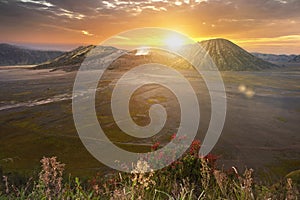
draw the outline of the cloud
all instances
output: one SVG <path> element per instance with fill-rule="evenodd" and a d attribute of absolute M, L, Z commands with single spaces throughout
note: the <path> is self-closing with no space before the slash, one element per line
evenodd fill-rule
<path fill-rule="evenodd" d="M 26 3 L 39 5 L 47 7 L 54 7 L 54 5 L 46 1 L 41 1 L 27 0 L 19 0 L 19 2 L 25 3 L 26 5 Z"/>
<path fill-rule="evenodd" d="M 93 42 L 92 38 L 100 40 L 128 29 L 149 26 L 157 26 L 169 28 L 185 32 L 194 37 L 224 37 L 236 40 L 252 41 L 256 38 L 275 38 L 282 37 L 281 40 L 290 40 L 284 36 L 294 35 L 298 35 L 300 31 L 300 0 L 294 0 L 195 0 L 107 0 L 103 1 L 95 0 L 9 0 L 0 0 L 0 36 L 1 40 L 25 40 L 32 38 L 31 40 L 43 39 L 47 35 L 54 36 L 60 41 L 67 40 L 71 42 L 71 39 L 75 41 L 82 39 L 87 42 Z M 73 36 L 64 35 L 64 30 Z"/>
<path fill-rule="evenodd" d="M 88 32 L 89 31 L 82 30 L 81 33 L 88 36 L 92 36 L 94 35 Z"/>
<path fill-rule="evenodd" d="M 121 36 L 116 35 L 118 36 L 113 36 L 113 38 L 117 39 L 126 40 L 130 40 L 130 38 Z"/>
<path fill-rule="evenodd" d="M 54 14 L 58 16 L 65 16 L 71 19 L 80 19 L 78 20 L 85 18 L 83 17 L 87 17 L 84 14 L 76 13 L 69 10 L 63 9 L 64 8 L 60 8 L 57 10 L 53 11 Z"/>

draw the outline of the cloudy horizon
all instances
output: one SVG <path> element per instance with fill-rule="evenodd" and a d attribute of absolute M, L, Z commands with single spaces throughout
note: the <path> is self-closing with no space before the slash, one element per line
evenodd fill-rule
<path fill-rule="evenodd" d="M 253 52 L 258 52 L 282 54 L 300 54 L 300 0 L 294 0 L 209 0 L 149 0 L 145 1 L 109 0 L 105 1 L 91 0 L 84 1 L 72 0 L 0 0 L 0 42 L 17 44 L 34 48 L 69 50 L 79 45 L 90 44 L 98 44 L 102 41 L 120 32 L 135 28 L 148 27 L 160 27 L 172 29 L 186 34 L 198 41 L 213 38 L 226 38 L 236 43 L 247 50 Z"/>

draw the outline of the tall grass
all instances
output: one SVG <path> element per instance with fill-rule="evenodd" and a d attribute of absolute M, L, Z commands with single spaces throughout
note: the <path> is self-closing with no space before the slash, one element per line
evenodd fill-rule
<path fill-rule="evenodd" d="M 222 199 L 251 200 L 255 199 L 296 200 L 299 196 L 298 186 L 289 178 L 276 183 L 271 183 L 267 185 L 263 185 L 255 182 L 253 178 L 253 169 L 246 169 L 242 174 L 234 167 L 227 171 L 218 169 L 215 164 L 217 157 L 211 154 L 205 157 L 200 157 L 197 153 L 200 146 L 199 142 L 195 141 L 188 152 L 182 157 L 171 165 L 155 172 L 150 169 L 150 165 L 145 161 L 141 160 L 136 163 L 131 173 L 117 173 L 106 175 L 96 175 L 89 180 L 88 183 L 83 184 L 79 178 L 70 176 L 66 179 L 63 179 L 65 165 L 59 162 L 56 157 L 44 158 L 41 161 L 41 170 L 37 178 L 31 178 L 24 186 L 17 186 L 10 183 L 10 178 L 4 175 L 0 190 L 0 199 L 87 199 L 96 200 L 108 199 L 129 200 L 144 199 L 148 200 L 155 199 L 185 200 L 200 199 Z M 154 151 L 159 145 L 155 144 Z"/>

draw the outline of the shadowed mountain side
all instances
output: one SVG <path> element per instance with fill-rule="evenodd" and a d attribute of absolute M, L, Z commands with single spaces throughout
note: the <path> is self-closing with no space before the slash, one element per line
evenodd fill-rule
<path fill-rule="evenodd" d="M 35 50 L 27 49 L 13 45 L 7 44 L 0 44 L 0 66 L 19 65 L 28 65 L 39 64 L 48 61 L 52 60 L 57 57 L 63 54 L 63 52 L 59 51 L 49 51 Z"/>
<path fill-rule="evenodd" d="M 289 62 L 294 63 L 300 63 L 300 55 L 298 55 L 294 57 L 290 60 L 289 61 Z"/>
<path fill-rule="evenodd" d="M 205 41 L 198 42 L 209 54 L 216 65 L 220 71 L 250 71 L 266 69 L 277 67 L 277 65 L 267 62 L 261 59 L 256 57 L 230 41 L 225 39 L 214 39 Z"/>

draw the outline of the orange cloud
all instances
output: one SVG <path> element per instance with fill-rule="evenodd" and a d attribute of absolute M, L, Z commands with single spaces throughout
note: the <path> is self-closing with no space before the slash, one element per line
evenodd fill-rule
<path fill-rule="evenodd" d="M 10 1 L 0 1 L 0 42 L 12 42 L 43 43 L 48 42 L 68 44 L 76 43 L 87 44 L 96 44 L 120 32 L 135 28 L 148 27 L 161 27 L 173 29 L 187 34 L 199 40 L 220 37 L 232 40 L 252 51 L 266 51 L 274 53 L 300 53 L 300 48 L 298 35 L 300 31 L 300 1 L 288 0 L 276 0 L 270 1 L 253 0 L 249 1 L 243 0 L 148 0 L 127 1 L 123 0 L 112 0 L 100 1 L 96 0 L 84 1 L 74 0 L 70 1 L 60 0 L 14 0 Z"/>

